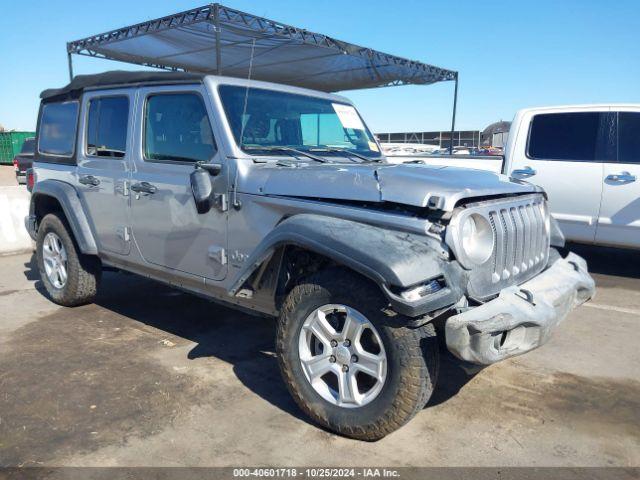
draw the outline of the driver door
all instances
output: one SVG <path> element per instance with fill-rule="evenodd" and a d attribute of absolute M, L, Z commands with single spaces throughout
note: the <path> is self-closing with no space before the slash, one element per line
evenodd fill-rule
<path fill-rule="evenodd" d="M 147 263 L 214 280 L 222 280 L 226 276 L 227 212 L 215 207 L 205 214 L 199 214 L 196 209 L 190 183 L 190 175 L 197 161 L 220 163 L 222 167 L 220 174 L 212 178 L 214 193 L 226 193 L 228 186 L 228 170 L 224 160 L 216 145 L 212 127 L 213 119 L 207 93 L 202 85 L 185 85 L 181 86 L 147 87 L 138 89 L 138 117 L 136 138 L 139 143 L 135 150 L 131 186 L 132 234 L 140 253 Z"/>

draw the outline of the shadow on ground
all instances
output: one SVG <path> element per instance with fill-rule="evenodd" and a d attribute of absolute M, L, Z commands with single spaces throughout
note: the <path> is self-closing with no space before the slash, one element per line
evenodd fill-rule
<path fill-rule="evenodd" d="M 640 257 L 637 251 L 634 250 L 576 244 L 568 244 L 567 248 L 572 251 L 581 256 L 587 261 L 590 273 L 621 277 L 633 278 L 637 279 L 640 278 Z"/>
<path fill-rule="evenodd" d="M 177 290 L 138 276 L 119 272 L 104 272 L 102 283 L 96 304 L 120 315 L 197 344 L 188 352 L 188 359 L 214 357 L 231 364 L 238 379 L 253 392 L 280 409 L 304 421 L 309 421 L 294 403 L 281 378 L 275 353 L 275 321 L 271 318 L 253 316 Z M 426 408 L 441 404 L 456 394 L 472 378 L 445 349 L 441 347 L 442 359 L 437 388 Z M 30 279 L 38 278 L 35 256 L 25 266 L 25 275 Z M 39 280 L 36 285 L 38 291 L 45 294 Z"/>

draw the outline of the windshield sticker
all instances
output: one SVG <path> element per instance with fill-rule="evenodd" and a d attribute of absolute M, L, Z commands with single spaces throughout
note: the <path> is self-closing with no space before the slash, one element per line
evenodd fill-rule
<path fill-rule="evenodd" d="M 363 124 L 361 119 L 354 107 L 348 105 L 332 103 L 332 105 L 343 127 L 358 130 L 365 130 L 364 124 Z"/>
<path fill-rule="evenodd" d="M 368 145 L 370 150 L 373 151 L 377 152 L 379 151 L 378 147 L 376 143 L 371 141 L 368 141 Z"/>

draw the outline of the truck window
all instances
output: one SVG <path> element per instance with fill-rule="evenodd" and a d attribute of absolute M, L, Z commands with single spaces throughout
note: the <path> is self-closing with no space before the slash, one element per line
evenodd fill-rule
<path fill-rule="evenodd" d="M 620 112 L 618 119 L 618 154 L 619 162 L 624 163 L 640 163 L 640 112 Z"/>
<path fill-rule="evenodd" d="M 538 114 L 533 117 L 528 142 L 528 156 L 533 159 L 569 161 L 615 161 L 615 142 L 613 136 L 615 123 L 614 116 L 607 112 L 572 112 L 567 113 Z"/>
<path fill-rule="evenodd" d="M 193 93 L 152 94 L 147 99 L 145 114 L 145 124 L 144 147 L 145 159 L 153 161 L 171 161 L 186 162 L 209 161 L 216 152 L 216 147 L 211 126 L 203 100 L 198 94 Z"/>
<path fill-rule="evenodd" d="M 35 139 L 33 138 L 27 138 L 24 142 L 21 148 L 20 154 L 23 155 L 32 155 L 34 154 L 35 146 Z"/>
<path fill-rule="evenodd" d="M 86 154 L 92 156 L 121 158 L 125 156 L 128 125 L 129 101 L 127 96 L 92 98 L 89 103 L 86 142 Z"/>
<path fill-rule="evenodd" d="M 78 108 L 78 101 L 72 101 L 70 102 L 53 103 L 43 104 L 39 132 L 38 149 L 40 153 L 57 156 L 62 156 L 69 157 L 73 155 L 76 135 Z"/>

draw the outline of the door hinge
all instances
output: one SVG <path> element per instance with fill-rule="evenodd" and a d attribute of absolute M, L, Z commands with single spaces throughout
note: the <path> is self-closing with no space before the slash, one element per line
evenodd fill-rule
<path fill-rule="evenodd" d="M 216 207 L 222 212 L 226 212 L 228 209 L 228 198 L 227 194 L 219 194 L 215 195 L 214 200 Z"/>
<path fill-rule="evenodd" d="M 125 242 L 129 242 L 130 240 L 130 234 L 129 227 L 123 226 L 125 227 L 117 227 L 116 232 L 117 236 L 122 240 Z"/>
<path fill-rule="evenodd" d="M 213 245 L 208 248 L 208 254 L 209 258 L 213 259 L 221 265 L 227 265 L 227 259 L 226 250 L 219 246 Z"/>
<path fill-rule="evenodd" d="M 130 195 L 129 181 L 128 180 L 124 180 L 116 183 L 115 187 L 115 191 L 116 193 L 126 197 Z"/>

